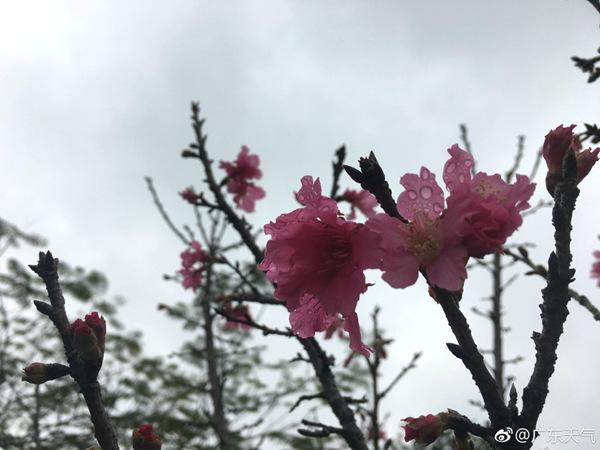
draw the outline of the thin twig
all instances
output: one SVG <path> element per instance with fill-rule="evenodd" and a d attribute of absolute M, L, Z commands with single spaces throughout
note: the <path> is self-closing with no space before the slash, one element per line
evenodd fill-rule
<path fill-rule="evenodd" d="M 520 166 L 524 153 L 524 146 L 525 136 L 522 135 L 518 136 L 517 150 L 515 155 L 515 159 L 513 165 L 509 171 L 505 175 L 505 179 L 507 183 L 510 183 Z"/>
<path fill-rule="evenodd" d="M 179 229 L 175 226 L 166 212 L 162 204 L 154 187 L 152 179 L 149 177 L 145 177 L 145 181 L 159 212 L 167 224 L 175 234 L 185 245 L 189 245 L 191 243 L 189 241 Z"/>
<path fill-rule="evenodd" d="M 343 166 L 346 155 L 345 145 L 343 145 L 335 151 L 336 158 L 332 163 L 333 175 L 332 186 L 330 196 L 331 198 L 335 198 L 339 190 L 339 179 L 341 174 L 343 170 Z"/>
<path fill-rule="evenodd" d="M 416 367 L 416 363 L 421 356 L 422 356 L 422 352 L 416 352 L 413 356 L 411 360 L 408 365 L 401 369 L 401 370 L 387 387 L 379 394 L 379 399 L 383 399 L 393 388 L 408 372 Z"/>
<path fill-rule="evenodd" d="M 460 132 L 460 137 L 462 142 L 465 149 L 471 156 L 473 160 L 473 164 L 471 167 L 471 171 L 473 175 L 476 173 L 476 162 L 468 136 L 468 132 L 466 124 L 459 124 Z"/>

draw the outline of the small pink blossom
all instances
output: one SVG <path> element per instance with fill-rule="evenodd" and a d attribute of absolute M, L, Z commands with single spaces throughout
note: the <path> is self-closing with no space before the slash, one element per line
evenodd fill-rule
<path fill-rule="evenodd" d="M 265 257 L 259 268 L 266 272 L 266 277 L 276 285 L 275 296 L 285 301 L 292 316 L 293 327 L 304 335 L 325 330 L 330 324 L 330 318 L 341 314 L 346 320 L 345 328 L 350 334 L 352 348 L 364 352 L 366 348 L 360 339 L 360 328 L 354 311 L 359 297 L 368 287 L 365 281 L 364 269 L 377 267 L 379 258 L 374 250 L 379 238 L 364 225 L 344 220 L 338 210 L 335 200 L 322 196 L 320 182 L 307 175 L 302 180 L 302 187 L 296 194 L 296 198 L 304 206 L 289 213 L 281 214 L 275 221 L 265 225 L 265 233 L 272 237 L 267 243 Z"/>
<path fill-rule="evenodd" d="M 546 135 L 542 150 L 542 154 L 547 164 L 548 172 L 546 179 L 546 185 L 549 192 L 553 194 L 556 183 L 562 178 L 562 164 L 565 157 L 569 150 L 572 150 L 575 154 L 577 165 L 577 183 L 580 183 L 588 174 L 598 159 L 600 152 L 600 148 L 583 150 L 578 138 L 572 131 L 577 125 L 572 125 L 568 127 L 561 125 Z"/>
<path fill-rule="evenodd" d="M 265 197 L 265 192 L 262 188 L 257 186 L 252 183 L 241 180 L 230 180 L 227 185 L 228 187 L 228 191 L 234 195 L 234 201 L 237 206 L 244 211 L 249 213 L 254 211 L 256 201 Z"/>
<path fill-rule="evenodd" d="M 184 190 L 180 192 L 179 193 L 180 196 L 189 203 L 192 204 L 196 204 L 201 196 L 194 191 L 193 187 L 189 187 Z"/>
<path fill-rule="evenodd" d="M 345 217 L 349 220 L 354 220 L 356 217 L 356 208 L 365 216 L 369 218 L 376 214 L 375 208 L 377 207 L 378 203 L 374 195 L 365 190 L 358 191 L 354 190 L 346 189 L 342 196 L 344 200 L 350 203 L 351 207 L 349 214 Z"/>
<path fill-rule="evenodd" d="M 230 305 L 232 304 L 227 304 L 224 309 L 227 315 L 234 319 L 245 321 L 247 321 L 249 316 L 249 309 L 247 305 L 240 304 L 235 306 Z M 235 330 L 239 328 L 244 331 L 247 331 L 251 329 L 250 324 L 238 322 L 234 320 L 227 319 L 227 320 L 224 326 L 225 330 Z"/>
<path fill-rule="evenodd" d="M 592 278 L 596 278 L 598 281 L 598 287 L 600 287 L 600 251 L 595 251 L 593 254 L 594 256 L 597 260 L 593 263 L 591 272 L 591 276 Z"/>
<path fill-rule="evenodd" d="M 204 264 L 207 260 L 209 256 L 207 252 L 202 247 L 200 243 L 196 241 L 192 241 L 189 248 L 185 250 L 180 254 L 182 267 L 179 272 L 183 276 L 182 284 L 185 289 L 191 288 L 195 291 L 200 287 L 204 270 Z"/>
<path fill-rule="evenodd" d="M 250 180 L 262 178 L 262 173 L 258 166 L 260 161 L 258 155 L 252 154 L 247 146 L 243 145 L 239 154 L 234 162 L 220 161 L 220 167 L 226 171 L 228 177 L 227 188 L 228 192 L 233 194 L 235 204 L 241 209 L 247 212 L 254 212 L 256 201 L 265 197 L 265 191 L 256 185 Z"/>

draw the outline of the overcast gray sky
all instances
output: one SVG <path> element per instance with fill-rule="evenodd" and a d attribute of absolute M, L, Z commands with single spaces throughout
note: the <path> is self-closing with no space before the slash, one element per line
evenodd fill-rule
<path fill-rule="evenodd" d="M 423 165 L 440 174 L 449 146 L 458 141 L 458 123 L 467 123 L 480 168 L 488 172 L 505 171 L 512 162 L 518 133 L 527 135 L 526 173 L 547 131 L 561 123 L 600 122 L 600 84 L 588 85 L 568 57 L 592 55 L 600 43 L 599 16 L 585 0 L 408 2 L 404 1 L 128 1 L 0 1 L 0 215 L 26 229 L 46 236 L 54 253 L 62 259 L 107 273 L 112 292 L 130 300 L 122 315 L 131 327 L 142 329 L 153 352 L 166 353 L 178 348 L 176 326 L 156 311 L 156 303 L 190 299 L 190 294 L 160 278 L 178 268 L 181 244 L 162 224 L 145 187 L 142 176 L 151 175 L 176 223 L 193 223 L 192 213 L 175 192 L 191 184 L 200 185 L 199 167 L 178 155 L 192 138 L 188 120 L 190 99 L 198 99 L 207 118 L 208 146 L 214 159 L 232 159 L 244 143 L 261 156 L 267 200 L 259 202 L 253 221 L 259 225 L 296 206 L 291 196 L 305 173 L 320 177 L 329 186 L 331 153 L 340 143 L 347 143 L 350 162 L 374 149 L 398 194 L 398 177 Z M 384 324 L 396 340 L 392 350 L 389 378 L 419 349 L 425 352 L 418 369 L 398 387 L 389 401 L 392 433 L 400 417 L 439 411 L 449 406 L 482 421 L 484 414 L 466 401 L 479 396 L 463 365 L 448 353 L 443 343 L 454 340 L 440 310 L 428 297 L 423 283 L 403 291 L 393 291 L 373 274 L 369 277 L 378 283 L 358 303 L 364 324 L 375 303 L 384 307 Z M 540 428 L 594 428 L 600 442 L 600 421 L 598 384 L 600 324 L 574 303 L 559 350 L 559 362 Z M 519 392 L 526 383 L 533 364 L 532 330 L 539 330 L 539 280 L 528 279 L 515 282 L 507 299 L 507 322 L 514 330 L 507 338 L 507 358 L 521 354 L 526 360 L 512 369 Z M 574 255 L 578 275 L 574 286 L 600 304 L 600 291 L 589 277 L 593 248 L 600 248 L 599 169 L 584 181 L 575 220 Z M 535 258 L 544 263 L 552 241 L 548 210 L 527 221 L 513 239 L 538 242 Z M 467 282 L 462 307 L 467 311 L 489 292 L 490 282 L 483 273 L 473 273 Z M 485 348 L 491 342 L 488 322 L 469 314 L 477 341 Z M 266 321 L 285 326 L 285 316 L 264 315 Z M 285 343 L 272 339 L 273 350 L 284 353 Z M 597 448 L 583 443 L 562 448 Z M 535 200 L 545 197 L 540 188 Z"/>

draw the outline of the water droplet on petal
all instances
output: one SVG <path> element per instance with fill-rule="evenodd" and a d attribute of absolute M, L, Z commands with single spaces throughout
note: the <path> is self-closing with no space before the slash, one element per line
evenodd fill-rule
<path fill-rule="evenodd" d="M 417 198 L 417 195 L 415 191 L 409 190 L 408 192 L 407 190 L 409 198 L 414 200 L 415 199 Z"/>
<path fill-rule="evenodd" d="M 436 203 L 433 206 L 433 208 L 434 212 L 439 213 L 441 213 L 443 211 L 443 207 L 440 204 Z"/>
<path fill-rule="evenodd" d="M 420 189 L 420 193 L 422 198 L 427 199 L 431 198 L 432 194 L 433 193 L 431 188 L 427 186 L 425 186 Z"/>
<path fill-rule="evenodd" d="M 458 179 L 460 183 L 464 183 L 465 181 L 465 176 L 462 174 L 460 174 L 458 178 Z"/>
<path fill-rule="evenodd" d="M 465 167 L 470 168 L 473 164 L 474 163 L 470 160 L 465 160 L 464 163 Z"/>
<path fill-rule="evenodd" d="M 446 173 L 449 174 L 453 173 L 454 172 L 456 168 L 456 164 L 454 163 L 449 163 L 446 168 Z"/>
<path fill-rule="evenodd" d="M 421 179 L 426 180 L 430 177 L 431 173 L 427 168 L 423 167 L 422 167 L 420 171 L 420 175 Z"/>

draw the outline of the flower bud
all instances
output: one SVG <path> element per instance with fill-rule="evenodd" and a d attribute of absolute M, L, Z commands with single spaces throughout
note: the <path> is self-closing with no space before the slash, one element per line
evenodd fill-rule
<path fill-rule="evenodd" d="M 73 344 L 75 349 L 84 360 L 96 360 L 101 359 L 103 355 L 103 351 L 101 347 L 97 336 L 91 327 L 81 319 L 78 319 L 70 326 L 73 334 Z"/>
<path fill-rule="evenodd" d="M 69 367 L 59 364 L 47 364 L 38 362 L 34 362 L 23 369 L 22 377 L 22 381 L 34 384 L 42 384 L 48 381 L 65 376 L 69 374 Z"/>
<path fill-rule="evenodd" d="M 93 312 L 87 315 L 86 315 L 84 320 L 87 325 L 92 329 L 95 335 L 102 350 L 104 350 L 104 347 L 106 335 L 106 323 L 105 319 L 96 312 Z"/>
<path fill-rule="evenodd" d="M 159 436 L 155 433 L 151 424 L 144 424 L 139 427 L 133 431 L 132 436 L 133 450 L 160 450 L 162 446 L 162 442 Z"/>
<path fill-rule="evenodd" d="M 546 186 L 550 194 L 553 195 L 556 184 L 563 178 L 562 169 L 564 160 L 570 149 L 574 152 L 577 168 L 576 182 L 579 183 L 586 177 L 598 159 L 600 152 L 600 148 L 583 150 L 578 138 L 573 132 L 575 125 L 567 127 L 561 125 L 546 135 L 542 150 L 542 155 L 547 163 L 548 171 L 546 178 Z"/>
<path fill-rule="evenodd" d="M 448 413 L 440 413 L 436 415 L 423 415 L 416 418 L 408 417 L 401 420 L 408 422 L 403 427 L 405 431 L 405 441 L 408 442 L 414 439 L 416 443 L 428 445 L 434 442 L 446 428 L 448 423 Z"/>
<path fill-rule="evenodd" d="M 37 362 L 33 362 L 28 366 L 23 369 L 22 380 L 23 381 L 33 384 L 41 384 L 48 381 L 46 377 L 47 369 L 46 364 Z"/>
<path fill-rule="evenodd" d="M 200 199 L 200 195 L 196 193 L 192 187 L 188 187 L 183 191 L 179 192 L 179 195 L 190 204 L 197 204 L 198 200 Z"/>

